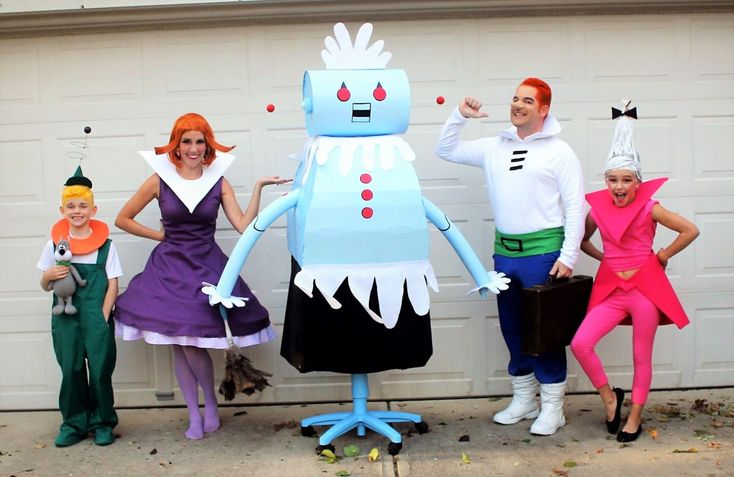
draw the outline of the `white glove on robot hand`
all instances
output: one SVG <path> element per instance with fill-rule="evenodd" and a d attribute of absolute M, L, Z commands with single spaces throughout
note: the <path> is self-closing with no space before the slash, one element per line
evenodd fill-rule
<path fill-rule="evenodd" d="M 234 296 L 224 297 L 219 294 L 215 285 L 206 282 L 202 282 L 203 288 L 200 290 L 209 297 L 209 305 L 214 306 L 221 303 L 225 308 L 230 309 L 234 307 L 244 307 L 248 298 Z"/>
<path fill-rule="evenodd" d="M 489 271 L 488 274 L 489 282 L 471 290 L 468 294 L 478 291 L 483 298 L 488 298 L 488 291 L 498 295 L 503 290 L 508 290 L 510 281 L 503 272 Z"/>

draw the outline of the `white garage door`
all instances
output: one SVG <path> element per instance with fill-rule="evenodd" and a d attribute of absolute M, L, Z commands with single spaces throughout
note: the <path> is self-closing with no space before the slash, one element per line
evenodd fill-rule
<path fill-rule="evenodd" d="M 476 170 L 442 162 L 433 156 L 433 144 L 444 120 L 463 95 L 472 94 L 484 99 L 490 118 L 467 127 L 465 138 L 493 134 L 507 124 L 509 99 L 518 81 L 529 75 L 546 78 L 554 88 L 553 110 L 564 126 L 564 136 L 582 161 L 589 191 L 602 188 L 601 171 L 614 124 L 608 118 L 609 106 L 629 96 L 641 111 L 636 136 L 646 177 L 671 177 L 658 196 L 667 207 L 694 221 L 703 232 L 698 240 L 670 263 L 669 274 L 693 323 L 683 331 L 661 327 L 654 354 L 654 388 L 734 385 L 734 189 L 734 15 L 591 16 L 376 22 L 373 39 L 383 39 L 394 56 L 388 67 L 406 69 L 412 88 L 411 125 L 406 137 L 419 155 L 416 164 L 425 194 L 452 218 L 491 269 L 492 221 L 481 176 Z M 60 186 L 78 162 L 67 156 L 87 125 L 93 127 L 83 171 L 94 180 L 100 218 L 111 225 L 122 204 L 150 173 L 137 151 L 165 143 L 173 120 L 189 110 L 205 114 L 223 144 L 237 144 L 238 161 L 227 174 L 244 205 L 255 178 L 268 174 L 293 175 L 295 164 L 287 155 L 300 151 L 306 137 L 300 105 L 302 71 L 323 68 L 319 50 L 333 23 L 108 33 L 0 40 L 0 253 L 5 267 L 0 286 L 0 409 L 56 407 L 59 375 L 50 340 L 49 295 L 40 291 L 35 264 L 57 211 Z M 434 228 L 431 240 L 432 259 L 441 290 L 431 296 L 435 354 L 425 368 L 381 373 L 370 377 L 372 398 L 475 396 L 508 392 L 505 348 L 500 335 L 495 303 L 464 295 L 474 285 L 447 243 Z M 114 381 L 118 405 L 125 406 L 180 403 L 168 349 L 120 341 Z M 330 373 L 300 374 L 279 357 L 279 341 L 248 350 L 260 367 L 273 371 L 272 389 L 237 402 L 289 402 L 349 398 L 349 377 Z M 289 273 L 289 261 L 282 218 L 258 243 L 242 274 L 281 328 Z M 631 386 L 631 330 L 618 328 L 599 347 L 616 385 Z M 112 229 L 123 263 L 122 289 L 141 268 L 154 244 Z M 571 390 L 591 390 L 590 384 L 572 357 L 569 361 Z M 216 237 L 225 251 L 231 250 L 239 235 L 223 219 Z M 160 214 L 153 204 L 143 212 L 142 221 L 154 226 Z M 596 264 L 583 259 L 576 272 L 593 274 Z M 666 244 L 673 236 L 660 230 L 656 245 Z M 269 187 L 264 206 L 283 192 Z M 221 353 L 214 352 L 218 374 L 222 374 Z M 277 105 L 274 114 L 264 112 L 268 102 Z M 439 94 L 448 100 L 442 107 L 434 101 Z"/>

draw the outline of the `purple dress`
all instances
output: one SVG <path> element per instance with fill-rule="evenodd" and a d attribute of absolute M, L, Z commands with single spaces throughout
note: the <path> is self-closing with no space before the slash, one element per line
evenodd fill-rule
<path fill-rule="evenodd" d="M 205 347 L 226 348 L 224 325 L 218 309 L 209 305 L 207 295 L 201 292 L 202 282 L 217 283 L 227 261 L 227 257 L 215 242 L 216 221 L 221 201 L 222 177 L 216 183 L 191 213 L 167 184 L 160 179 L 159 204 L 166 238 L 152 251 L 143 271 L 131 280 L 126 291 L 119 296 L 116 302 L 115 320 L 121 325 L 117 334 L 125 339 L 143 338 L 153 344 L 181 344 Z M 239 278 L 231 295 L 250 298 L 245 307 L 228 309 L 229 324 L 239 346 L 261 343 L 274 337 L 267 310 L 260 304 L 243 280 Z"/>

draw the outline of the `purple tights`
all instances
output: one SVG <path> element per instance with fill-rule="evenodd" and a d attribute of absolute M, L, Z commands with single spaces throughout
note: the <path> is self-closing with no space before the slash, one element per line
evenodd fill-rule
<path fill-rule="evenodd" d="M 217 400 L 214 388 L 214 379 L 213 364 L 207 349 L 190 346 L 172 345 L 174 356 L 175 371 L 179 385 L 188 409 L 190 424 L 184 435 L 190 439 L 201 439 L 205 432 L 213 432 L 217 430 L 220 424 L 218 415 Z M 199 410 L 198 391 L 200 385 L 204 394 L 204 416 L 203 421 Z"/>

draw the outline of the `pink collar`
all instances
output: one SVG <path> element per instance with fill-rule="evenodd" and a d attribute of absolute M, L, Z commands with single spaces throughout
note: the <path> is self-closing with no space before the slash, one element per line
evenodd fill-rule
<path fill-rule="evenodd" d="M 633 202 L 625 207 L 618 207 L 614 205 L 607 189 L 604 189 L 586 194 L 586 200 L 596 212 L 596 220 L 603 222 L 606 228 L 611 234 L 614 241 L 618 243 L 634 219 L 640 211 L 647 203 L 652 196 L 668 179 L 666 178 L 659 178 L 648 181 L 642 183 Z"/>

